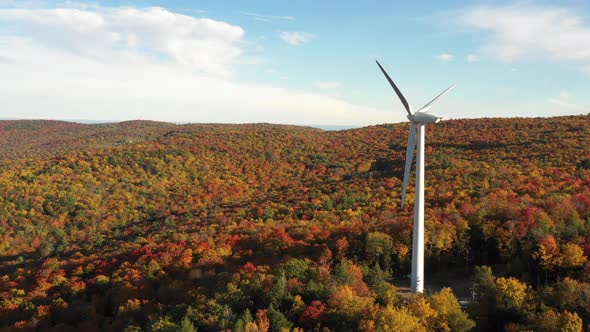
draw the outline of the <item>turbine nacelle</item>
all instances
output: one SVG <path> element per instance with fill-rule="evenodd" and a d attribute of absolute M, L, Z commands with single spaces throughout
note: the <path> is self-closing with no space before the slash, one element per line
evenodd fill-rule
<path fill-rule="evenodd" d="M 443 118 L 434 114 L 423 112 L 417 112 L 412 115 L 408 115 L 407 117 L 412 123 L 421 124 L 425 124 L 438 123 Z"/>

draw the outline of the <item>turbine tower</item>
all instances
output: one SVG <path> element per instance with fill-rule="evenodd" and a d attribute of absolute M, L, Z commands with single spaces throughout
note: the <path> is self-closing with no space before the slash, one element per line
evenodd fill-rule
<path fill-rule="evenodd" d="M 407 118 L 410 122 L 408 142 L 405 165 L 401 203 L 401 207 L 404 207 L 405 199 L 414 151 L 417 146 L 414 215 L 412 257 L 411 288 L 411 293 L 422 293 L 424 286 L 424 193 L 425 125 L 438 122 L 443 118 L 428 112 L 433 104 L 441 97 L 453 88 L 455 84 L 452 85 L 437 96 L 417 111 L 413 113 L 411 107 L 401 92 L 378 61 L 376 61 L 380 69 L 387 79 L 401 101 L 408 114 Z"/>

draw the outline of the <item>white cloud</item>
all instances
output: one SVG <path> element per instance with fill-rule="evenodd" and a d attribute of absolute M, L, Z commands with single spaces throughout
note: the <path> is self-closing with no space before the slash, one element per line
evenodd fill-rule
<path fill-rule="evenodd" d="M 467 62 L 471 63 L 479 61 L 479 56 L 472 54 L 468 54 L 466 58 Z"/>
<path fill-rule="evenodd" d="M 0 99 L 2 103 L 0 118 L 30 118 L 112 120 L 145 119 L 178 122 L 217 122 L 221 123 L 262 122 L 297 124 L 364 125 L 404 120 L 402 116 L 396 118 L 390 112 L 355 104 L 321 93 L 310 93 L 234 80 L 230 74 L 233 63 L 244 63 L 242 53 L 244 30 L 240 27 L 224 22 L 182 15 L 160 8 L 112 8 L 96 6 L 95 8 L 61 8 L 51 9 L 27 8 L 0 9 L 0 23 L 7 27 L 0 34 Z"/>
<path fill-rule="evenodd" d="M 573 109 L 580 109 L 580 106 L 576 104 L 569 102 L 566 101 L 561 99 L 552 98 L 548 100 L 551 103 L 558 106 Z"/>
<path fill-rule="evenodd" d="M 295 21 L 295 17 L 291 16 L 270 15 L 251 12 L 241 12 L 243 15 L 251 17 L 256 20 L 263 22 L 270 23 L 274 21 L 274 20 Z"/>
<path fill-rule="evenodd" d="M 285 31 L 280 33 L 280 38 L 284 41 L 291 45 L 296 46 L 302 44 L 311 40 L 315 38 L 317 36 L 313 34 L 308 32 L 287 32 Z"/>
<path fill-rule="evenodd" d="M 551 104 L 556 105 L 560 107 L 571 109 L 582 109 L 582 107 L 581 106 L 570 101 L 571 97 L 570 93 L 566 91 L 561 91 L 558 97 L 559 98 L 551 98 L 548 100 Z"/>
<path fill-rule="evenodd" d="M 454 56 L 450 54 L 444 53 L 437 56 L 435 57 L 442 61 L 447 62 L 453 61 L 454 60 Z"/>
<path fill-rule="evenodd" d="M 5 56 L 0 55 L 0 63 L 12 63 L 16 62 L 16 60 L 8 57 L 3 57 Z"/>
<path fill-rule="evenodd" d="M 484 47 L 484 51 L 492 54 L 502 61 L 513 61 L 529 56 L 534 56 L 560 60 L 572 60 L 590 63 L 590 26 L 584 22 L 584 19 L 569 9 L 551 6 L 543 6 L 526 3 L 506 6 L 480 6 L 469 9 L 463 13 L 463 23 L 474 28 L 491 32 L 491 38 Z"/>
<path fill-rule="evenodd" d="M 3 106 L 0 110 L 0 118 L 39 118 L 105 120 L 122 120 L 138 118 L 174 122 L 219 122 L 223 123 L 262 122 L 301 124 L 365 125 L 385 122 L 402 121 L 402 117 L 396 118 L 390 112 L 353 104 L 336 98 L 320 94 L 308 93 L 259 84 L 246 84 L 220 78 L 194 74 L 186 71 L 183 67 L 159 62 L 143 57 L 132 59 L 105 62 L 60 51 L 36 46 L 21 41 L 4 42 L 21 61 L 13 64 L 0 65 L 0 69 L 4 79 L 0 80 L 0 96 Z"/>
<path fill-rule="evenodd" d="M 240 39 L 244 32 L 241 28 L 226 23 L 206 19 L 200 20 L 180 15 L 161 9 L 103 8 L 100 12 L 77 10 L 0 10 L 0 20 L 12 27 L 17 23 L 22 27 L 18 34 L 6 35 L 11 29 L 4 30 L 5 35 L 0 35 L 0 54 L 3 59 L 16 59 L 16 61 L 0 61 L 0 99 L 2 103 L 0 118 L 32 118 L 110 120 L 146 119 L 179 122 L 265 122 L 295 124 L 363 125 L 404 120 L 401 116 L 397 118 L 390 112 L 355 104 L 323 94 L 302 92 L 260 84 L 239 82 L 218 73 L 230 70 L 231 62 L 240 60 Z M 219 51 L 236 48 L 237 52 L 230 58 L 217 59 Z M 211 61 L 206 67 L 185 60 L 198 56 Z M 180 41 L 188 41 L 188 49 L 177 48 Z"/>
<path fill-rule="evenodd" d="M 110 59 L 140 54 L 162 60 L 174 62 L 189 68 L 209 74 L 226 75 L 230 73 L 230 66 L 238 59 L 242 52 L 240 46 L 244 32 L 243 28 L 220 21 L 203 18 L 197 18 L 171 12 L 165 9 L 155 7 L 139 9 L 130 7 L 112 8 L 99 7 L 95 10 L 72 8 L 40 9 L 0 9 L 0 22 L 18 26 L 23 34 L 37 43 L 83 56 Z"/>
<path fill-rule="evenodd" d="M 312 86 L 322 89 L 337 89 L 341 87 L 342 87 L 342 83 L 333 81 L 317 81 L 312 83 Z"/>

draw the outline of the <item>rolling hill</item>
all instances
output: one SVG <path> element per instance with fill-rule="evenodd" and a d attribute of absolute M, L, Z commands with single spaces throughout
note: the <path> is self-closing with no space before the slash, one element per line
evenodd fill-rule
<path fill-rule="evenodd" d="M 565 324 L 590 324 L 590 262 L 590 116 L 549 118 L 447 120 L 429 129 L 426 189 L 426 277 L 451 269 L 473 278 L 478 300 L 465 313 L 449 289 L 437 290 L 425 297 L 403 298 L 390 282 L 408 274 L 411 251 L 413 189 L 410 185 L 409 208 L 400 209 L 400 179 L 402 175 L 408 124 L 381 125 L 342 131 L 326 131 L 305 127 L 264 124 L 230 125 L 180 125 L 144 121 L 91 125 L 53 121 L 0 121 L 0 293 L 0 326 L 28 330 L 160 330 L 198 327 L 200 331 L 263 329 L 279 331 L 284 328 L 381 331 L 402 318 L 417 330 L 471 330 L 475 321 L 480 329 L 525 328 L 551 330 Z"/>

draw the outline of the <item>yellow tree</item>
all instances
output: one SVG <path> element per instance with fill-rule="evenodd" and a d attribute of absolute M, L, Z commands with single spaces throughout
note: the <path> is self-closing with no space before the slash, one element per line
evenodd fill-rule
<path fill-rule="evenodd" d="M 427 332 L 426 327 L 421 324 L 420 319 L 412 315 L 406 307 L 398 308 L 392 305 L 388 305 L 380 311 L 378 319 L 378 331 L 417 332 Z"/>
<path fill-rule="evenodd" d="M 565 311 L 561 314 L 551 309 L 550 309 L 539 315 L 536 323 L 535 330 L 542 332 L 551 332 L 555 331 L 570 332 L 583 332 L 583 322 L 577 313 L 573 312 Z"/>
<path fill-rule="evenodd" d="M 526 292 L 527 288 L 526 284 L 522 283 L 517 279 L 512 277 L 508 278 L 503 278 L 501 277 L 496 279 L 495 283 L 496 287 L 496 296 L 497 306 L 504 309 L 508 310 L 515 309 L 521 309 L 526 296 Z"/>
<path fill-rule="evenodd" d="M 347 286 L 339 286 L 334 295 L 330 298 L 329 303 L 331 312 L 342 319 L 349 321 L 357 321 L 368 314 L 373 306 L 373 298 L 368 296 L 366 297 L 356 295 L 351 286 L 345 285 Z"/>
<path fill-rule="evenodd" d="M 410 298 L 407 306 L 410 313 L 414 316 L 419 318 L 421 324 L 431 330 L 435 329 L 436 320 L 438 317 L 438 312 L 434 310 L 424 296 L 418 295 Z"/>
<path fill-rule="evenodd" d="M 475 326 L 475 322 L 469 318 L 467 314 L 462 311 L 458 300 L 452 292 L 450 288 L 443 288 L 442 290 L 432 295 L 430 299 L 430 306 L 439 314 L 436 320 L 437 330 L 447 331 L 462 332 L 471 330 Z"/>
<path fill-rule="evenodd" d="M 560 316 L 560 320 L 559 324 L 560 331 L 567 332 L 583 332 L 583 320 L 579 317 L 577 313 L 573 312 L 565 311 Z"/>
<path fill-rule="evenodd" d="M 562 248 L 561 257 L 560 255 L 559 264 L 561 268 L 566 270 L 573 269 L 580 267 L 587 261 L 587 257 L 584 254 L 582 247 L 574 243 L 566 243 Z"/>

